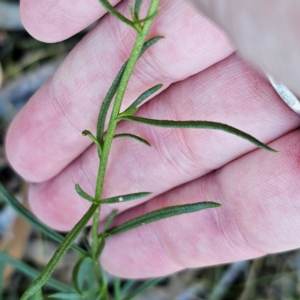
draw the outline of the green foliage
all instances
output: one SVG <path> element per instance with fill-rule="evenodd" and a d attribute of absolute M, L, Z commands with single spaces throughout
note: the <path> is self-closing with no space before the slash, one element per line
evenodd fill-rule
<path fill-rule="evenodd" d="M 78 293 L 59 293 L 53 294 L 49 296 L 48 297 L 48 298 L 53 299 L 63 299 L 74 300 L 91 299 L 95 299 L 93 298 L 89 298 L 93 296 L 95 297 L 99 292 L 99 290 L 98 289 L 94 289 L 92 290 L 91 290 L 83 292 L 82 296 L 77 294 Z"/>
<path fill-rule="evenodd" d="M 18 270 L 26 276 L 31 279 L 33 279 L 37 277 L 40 273 L 32 267 L 21 261 L 12 257 L 9 255 L 4 251 L 0 251 L 0 262 L 2 266 L 4 263 L 9 264 Z M 46 281 L 45 285 L 58 291 L 63 292 L 69 292 L 73 290 L 68 286 L 52 278 L 50 278 Z"/>
<path fill-rule="evenodd" d="M 6 190 L 2 183 L 0 183 L 0 195 L 5 202 L 9 205 L 22 217 L 26 220 L 33 226 L 49 237 L 58 242 L 62 242 L 64 238 L 63 237 L 62 235 L 45 225 L 41 222 L 25 207 L 11 194 Z M 75 244 L 74 244 L 70 247 L 84 255 L 86 255 L 86 251 L 79 247 Z"/>
<path fill-rule="evenodd" d="M 142 0 L 137 0 L 135 1 L 134 10 L 134 14 L 136 18 L 138 18 L 140 10 L 142 4 Z"/>
<path fill-rule="evenodd" d="M 152 193 L 150 192 L 143 192 L 139 193 L 135 193 L 123 195 L 118 196 L 101 200 L 100 204 L 111 204 L 116 203 L 125 202 L 138 199 L 144 197 L 148 196 Z"/>
<path fill-rule="evenodd" d="M 93 203 L 96 200 L 93 197 L 88 194 L 81 188 L 79 184 L 75 184 L 75 189 L 78 194 L 83 198 Z"/>
<path fill-rule="evenodd" d="M 211 129 L 224 131 L 232 134 L 242 138 L 246 140 L 263 149 L 273 152 L 278 152 L 258 140 L 252 136 L 246 133 L 231 126 L 224 124 L 216 122 L 204 121 L 196 121 L 192 120 L 188 121 L 182 121 L 162 120 L 150 119 L 138 117 L 130 116 L 121 116 L 120 119 L 132 121 L 154 126 L 172 128 L 183 128 L 206 129 Z"/>
<path fill-rule="evenodd" d="M 37 279 L 32 283 L 24 293 L 21 298 L 21 300 L 26 300 L 41 288 L 46 282 L 49 278 L 63 256 L 67 251 L 70 247 L 78 235 L 84 228 L 94 213 L 98 206 L 93 204 L 83 217 L 66 236 L 49 262 L 45 268 L 41 273 Z"/>
<path fill-rule="evenodd" d="M 121 133 L 123 134 L 118 134 L 114 135 L 114 138 L 128 137 L 136 140 L 150 147 L 151 147 L 150 143 L 144 139 L 140 137 L 133 134 L 125 133 Z"/>
<path fill-rule="evenodd" d="M 156 278 L 147 281 L 141 285 L 141 286 L 124 298 L 122 299 L 125 300 L 131 300 L 133 299 L 140 294 L 141 294 L 151 287 L 155 285 L 164 279 L 165 278 Z"/>
<path fill-rule="evenodd" d="M 82 256 L 75 265 L 72 272 L 72 283 L 76 291 L 79 295 L 83 296 L 82 288 L 81 286 L 83 282 L 83 280 L 79 280 L 80 276 L 79 277 L 80 273 L 81 267 L 84 263 L 86 261 L 92 261 L 90 257 L 88 256 Z"/>
<path fill-rule="evenodd" d="M 128 108 L 128 109 L 131 108 L 138 107 L 144 100 L 148 98 L 164 86 L 161 84 L 159 84 L 149 89 L 139 96 Z"/>
<path fill-rule="evenodd" d="M 98 151 L 98 155 L 100 159 L 101 157 L 101 145 L 99 141 L 97 139 L 90 131 L 86 130 L 85 129 L 82 133 L 83 136 L 87 136 L 94 142 L 97 147 Z"/>
<path fill-rule="evenodd" d="M 136 218 L 132 220 L 128 221 L 117 227 L 108 231 L 108 236 L 112 236 L 128 231 L 147 224 L 164 219 L 179 215 L 190 213 L 209 208 L 215 208 L 220 206 L 220 204 L 213 202 L 200 202 L 198 203 L 188 204 L 168 207 L 151 212 Z"/>
<path fill-rule="evenodd" d="M 131 75 L 138 60 L 144 53 L 148 49 L 163 37 L 157 36 L 146 41 L 152 22 L 158 12 L 159 0 L 151 0 L 145 19 L 140 19 L 140 11 L 143 0 L 136 0 L 134 7 L 130 6 L 131 20 L 121 14 L 106 0 L 100 0 L 101 4 L 115 17 L 136 30 L 137 36 L 129 58 L 122 66 L 103 100 L 99 111 L 95 136 L 90 130 L 84 130 L 82 134 L 89 137 L 97 147 L 100 160 L 97 177 L 94 196 L 89 195 L 76 183 L 75 188 L 76 192 L 84 199 L 92 202 L 89 209 L 68 234 L 65 238 L 42 224 L 0 185 L 0 193 L 6 201 L 16 209 L 20 214 L 43 232 L 61 242 L 57 250 L 45 268 L 39 275 L 26 268 L 26 272 L 30 273 L 33 278 L 37 277 L 23 294 L 20 300 L 26 300 L 40 292 L 41 288 L 44 284 L 56 283 L 51 280 L 50 276 L 68 249 L 72 248 L 81 252 L 82 256 L 75 265 L 72 275 L 72 282 L 75 290 L 65 290 L 61 285 L 59 292 L 48 297 L 54 299 L 107 299 L 108 282 L 106 272 L 98 266 L 98 260 L 106 244 L 105 239 L 153 222 L 176 216 L 196 212 L 204 209 L 220 207 L 220 204 L 213 202 L 200 202 L 168 207 L 153 211 L 126 222 L 115 228 L 108 229 L 117 215 L 117 210 L 112 211 L 104 225 L 103 232 L 99 234 L 101 205 L 120 203 L 134 200 L 149 196 L 151 192 L 142 192 L 129 194 L 103 199 L 102 195 L 106 171 L 113 138 L 129 137 L 150 146 L 148 142 L 141 137 L 128 133 L 115 134 L 116 128 L 119 121 L 124 120 L 132 121 L 154 126 L 174 128 L 192 128 L 221 130 L 238 136 L 266 150 L 277 152 L 248 134 L 228 125 L 215 122 L 203 121 L 177 121 L 148 119 L 134 116 L 139 106 L 148 98 L 154 95 L 164 85 L 158 84 L 143 93 L 124 111 L 120 113 L 122 103 Z M 161 278 L 148 281 L 129 294 L 130 285 L 121 288 L 120 280 L 116 279 L 114 284 L 115 300 L 130 300 L 161 280 Z M 72 243 L 92 219 L 91 235 L 92 239 L 91 246 L 87 252 Z M 91 263 L 94 272 L 83 272 L 87 263 Z M 108 127 L 105 134 L 105 124 L 108 118 L 109 107 L 112 106 Z M 92 274 L 96 277 L 97 288 L 93 286 L 94 281 L 87 280 Z"/>
<path fill-rule="evenodd" d="M 97 139 L 99 142 L 101 146 L 103 142 L 103 136 L 104 132 L 105 122 L 110 105 L 117 91 L 121 81 L 122 77 L 127 66 L 128 60 L 123 64 L 123 65 L 117 75 L 113 83 L 103 101 L 100 110 L 98 118 L 97 127 Z M 157 42 L 163 37 L 159 36 L 150 39 L 146 42 L 144 44 L 140 52 L 140 53 L 139 57 L 143 55 L 145 51 L 155 44 Z"/>

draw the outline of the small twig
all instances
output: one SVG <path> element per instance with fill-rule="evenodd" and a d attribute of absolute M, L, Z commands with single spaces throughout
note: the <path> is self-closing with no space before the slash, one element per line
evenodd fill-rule
<path fill-rule="evenodd" d="M 3 2 L 5 3 L 0 3 L 0 28 L 8 30 L 24 30 L 24 27 L 20 19 L 19 6 L 19 4 L 11 3 L 7 3 Z"/>

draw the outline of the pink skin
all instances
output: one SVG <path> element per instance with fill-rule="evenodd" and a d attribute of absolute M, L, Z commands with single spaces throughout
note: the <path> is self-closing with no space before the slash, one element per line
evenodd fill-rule
<path fill-rule="evenodd" d="M 112 209 L 117 208 L 123 213 L 118 216 L 116 224 L 161 207 L 199 201 L 213 201 L 222 203 L 222 207 L 173 218 L 148 225 L 108 240 L 101 262 L 108 271 L 119 276 L 136 278 L 166 275 L 183 269 L 211 265 L 252 258 L 271 253 L 293 249 L 300 246 L 299 232 L 300 228 L 300 202 L 298 178 L 300 145 L 298 128 L 300 120 L 279 98 L 266 80 L 239 57 L 231 54 L 233 50 L 224 34 L 182 0 L 161 2 L 161 12 L 150 35 L 162 34 L 167 37 L 151 49 L 140 59 L 127 91 L 125 104 L 130 104 L 141 92 L 162 81 L 165 90 L 146 103 L 138 112 L 140 116 L 165 119 L 197 119 L 217 121 L 230 124 L 259 138 L 282 152 L 277 154 L 254 148 L 252 144 L 223 132 L 204 130 L 174 130 L 150 127 L 125 121 L 119 124 L 118 131 L 138 134 L 152 144 L 151 149 L 127 138 L 114 141 L 105 184 L 104 197 L 142 191 L 153 191 L 152 196 L 139 201 L 103 207 L 103 220 Z M 114 76 L 129 53 L 134 37 L 130 29 L 109 16 L 105 17 L 69 55 L 56 73 L 36 94 L 14 120 L 7 134 L 7 155 L 15 169 L 24 177 L 36 182 L 29 190 L 29 200 L 34 213 L 47 224 L 58 230 L 69 230 L 87 209 L 89 204 L 78 197 L 73 186 L 78 182 L 88 193 L 93 193 L 97 167 L 96 149 L 80 134 L 82 130 L 95 128 L 98 102 L 102 98 Z M 71 1 L 55 1 L 51 4 L 22 0 L 22 15 L 25 25 L 33 35 L 42 40 L 54 41 L 66 38 L 87 25 L 103 14 L 103 9 L 91 0 L 86 0 L 73 6 Z M 129 4 L 124 1 L 118 7 L 122 12 Z M 30 9 L 33 5 L 36 13 L 30 19 Z M 64 11 L 69 13 L 60 15 L 60 22 L 56 22 L 57 15 Z"/>

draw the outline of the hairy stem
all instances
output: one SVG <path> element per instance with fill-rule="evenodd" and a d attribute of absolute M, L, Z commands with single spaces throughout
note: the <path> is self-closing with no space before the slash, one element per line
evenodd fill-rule
<path fill-rule="evenodd" d="M 154 16 L 158 9 L 159 0 L 152 0 L 147 14 L 148 20 L 144 24 L 142 29 L 143 30 L 139 32 L 129 59 L 123 74 L 114 103 L 113 108 L 110 119 L 107 132 L 102 151 L 101 160 L 99 167 L 96 186 L 95 197 L 95 201 L 97 202 L 101 200 L 102 193 L 106 169 L 110 150 L 115 131 L 118 121 L 118 117 L 123 98 L 130 78 L 132 73 L 148 34 L 151 25 L 153 20 L 150 16 Z M 98 208 L 95 212 L 93 217 L 92 232 L 92 245 L 91 249 L 93 258 L 97 260 L 96 256 L 98 243 L 98 234 L 100 211 L 100 204 Z"/>

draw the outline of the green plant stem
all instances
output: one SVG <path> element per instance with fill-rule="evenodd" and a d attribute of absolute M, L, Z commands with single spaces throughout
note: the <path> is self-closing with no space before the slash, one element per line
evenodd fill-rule
<path fill-rule="evenodd" d="M 80 232 L 84 229 L 86 225 L 93 215 L 98 205 L 93 204 L 90 208 L 80 220 L 66 236 L 45 268 L 41 273 L 37 279 L 33 282 L 31 284 L 22 296 L 20 300 L 26 300 L 41 288 L 47 281 L 63 256 L 67 251 L 70 247 Z"/>
<path fill-rule="evenodd" d="M 101 161 L 98 172 L 95 195 L 95 200 L 96 202 L 101 200 L 105 174 L 110 150 L 115 131 L 118 121 L 118 117 L 123 98 L 130 78 L 132 73 L 148 34 L 151 25 L 153 20 L 154 19 L 150 18 L 144 23 L 142 31 L 137 33 L 138 35 L 129 59 L 123 74 L 114 104 L 109 123 L 107 132 L 102 151 Z M 99 205 L 93 216 L 92 233 L 92 247 L 91 245 L 92 256 L 95 260 L 97 251 L 97 247 L 100 210 L 100 205 Z M 153 16 L 158 9 L 159 0 L 152 0 L 148 12 L 147 17 Z"/>
<path fill-rule="evenodd" d="M 0 251 L 0 261 L 1 263 L 6 262 L 4 263 L 9 264 L 31 279 L 33 279 L 39 276 L 40 272 L 23 262 L 17 259 L 12 257 L 8 254 L 2 251 Z M 61 292 L 71 292 L 72 288 L 52 278 L 50 278 L 46 281 L 45 286 L 49 287 Z"/>
<path fill-rule="evenodd" d="M 41 222 L 25 207 L 10 193 L 5 189 L 4 185 L 0 182 L 0 197 L 9 205 L 22 217 L 26 220 L 33 226 L 49 237 L 56 241 L 60 243 L 62 242 L 64 238 L 62 235 L 48 227 Z M 76 244 L 72 244 L 71 247 L 72 248 L 77 251 L 83 255 L 87 255 L 87 252 Z"/>

